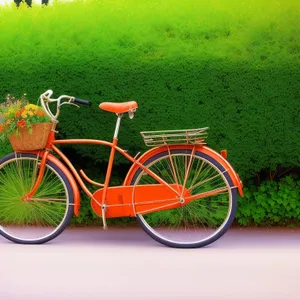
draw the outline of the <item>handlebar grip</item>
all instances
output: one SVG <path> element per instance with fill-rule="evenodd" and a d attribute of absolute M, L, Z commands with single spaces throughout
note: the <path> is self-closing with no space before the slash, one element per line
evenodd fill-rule
<path fill-rule="evenodd" d="M 92 105 L 92 101 L 91 103 L 90 101 L 77 98 L 74 98 L 74 103 L 81 104 L 85 105 L 90 106 Z"/>

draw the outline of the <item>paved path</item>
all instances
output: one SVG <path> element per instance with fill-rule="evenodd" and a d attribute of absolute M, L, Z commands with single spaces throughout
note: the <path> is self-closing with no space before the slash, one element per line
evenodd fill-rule
<path fill-rule="evenodd" d="M 201 299 L 210 300 L 220 299 L 241 300 L 245 299 L 300 300 L 300 229 L 232 229 L 222 238 L 208 247 L 199 249 L 186 250 L 174 249 L 162 246 L 151 239 L 140 229 L 110 229 L 106 232 L 100 229 L 69 229 L 50 243 L 38 246 L 17 245 L 0 237 L 0 300 L 21 299 L 43 300 L 70 299 L 74 300 L 111 299 L 162 299 L 178 300 Z"/>

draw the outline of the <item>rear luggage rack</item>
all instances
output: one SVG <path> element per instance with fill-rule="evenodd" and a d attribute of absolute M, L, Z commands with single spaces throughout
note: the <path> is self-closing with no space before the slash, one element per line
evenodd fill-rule
<path fill-rule="evenodd" d="M 205 140 L 208 136 L 207 131 L 210 128 L 206 127 L 206 128 L 191 129 L 179 130 L 174 130 L 154 131 L 150 131 L 140 132 L 143 138 L 146 145 L 150 147 L 163 145 L 170 144 L 205 144 Z"/>

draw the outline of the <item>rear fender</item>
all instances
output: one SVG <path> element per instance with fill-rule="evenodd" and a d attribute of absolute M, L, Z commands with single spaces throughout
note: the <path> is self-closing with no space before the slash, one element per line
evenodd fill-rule
<path fill-rule="evenodd" d="M 220 154 L 214 150 L 206 146 L 196 145 L 196 149 L 196 151 L 206 154 L 214 159 L 224 167 L 227 171 L 233 183 L 238 189 L 240 196 L 244 197 L 243 189 L 243 185 L 238 175 L 228 161 Z M 143 164 L 151 157 L 165 151 L 172 150 L 182 149 L 184 150 L 188 149 L 192 150 L 195 146 L 195 145 L 167 145 L 169 146 L 164 146 L 153 148 L 143 154 L 137 161 Z M 140 168 L 135 162 L 128 172 L 123 184 L 123 185 L 130 185 L 135 173 Z"/>

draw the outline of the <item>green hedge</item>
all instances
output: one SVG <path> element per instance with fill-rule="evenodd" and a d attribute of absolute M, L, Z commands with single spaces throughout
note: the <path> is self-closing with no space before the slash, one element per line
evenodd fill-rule
<path fill-rule="evenodd" d="M 100 111 L 97 104 L 103 101 L 124 101 L 136 99 L 140 105 L 135 117 L 131 122 L 126 116 L 123 121 L 120 134 L 120 145 L 134 154 L 144 148 L 139 132 L 145 130 L 171 129 L 210 126 L 209 145 L 218 150 L 225 148 L 229 150 L 229 160 L 244 180 L 263 169 L 273 169 L 277 166 L 289 167 L 300 166 L 300 103 L 299 99 L 300 55 L 299 2 L 290 0 L 241 2 L 236 0 L 199 1 L 187 0 L 140 0 L 114 1 L 104 0 L 100 1 L 77 1 L 70 3 L 60 3 L 47 7 L 35 6 L 31 9 L 8 7 L 0 7 L 0 94 L 2 101 L 9 92 L 19 96 L 25 91 L 34 102 L 45 89 L 54 89 L 55 95 L 68 94 L 92 100 L 95 104 L 93 109 L 64 107 L 60 117 L 59 136 L 69 138 L 80 137 L 110 139 L 113 134 L 115 115 Z M 77 146 L 72 154 L 77 164 L 83 159 L 92 165 L 92 159 L 101 165 L 107 161 L 108 152 L 94 147 Z M 0 155 L 8 151 L 6 144 L 0 143 Z M 118 156 L 117 163 L 125 163 Z"/>

